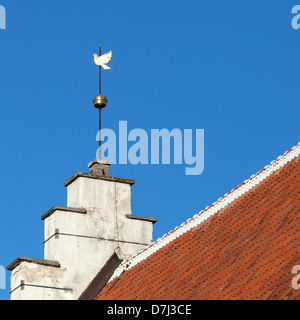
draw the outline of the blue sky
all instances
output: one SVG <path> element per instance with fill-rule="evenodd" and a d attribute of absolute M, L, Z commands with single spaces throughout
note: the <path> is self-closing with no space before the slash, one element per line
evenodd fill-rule
<path fill-rule="evenodd" d="M 252 175 L 297 143 L 299 139 L 299 114 L 300 30 L 294 30 L 291 25 L 293 6 L 300 3 L 295 1 L 267 1 L 255 0 L 248 2 L 235 0 L 221 1 L 150 1 L 70 1 L 0 0 L 7 13 L 7 30 L 0 30 L 0 156 L 1 181 L 0 265 L 6 266 L 18 256 L 43 258 L 43 222 L 40 218 L 51 206 L 66 205 L 67 197 L 64 182 L 76 172 L 88 172 L 87 164 L 95 157 L 97 142 L 98 114 L 91 101 L 98 92 L 98 73 L 92 57 L 101 41 L 103 52 L 113 50 L 113 58 L 110 63 L 112 70 L 103 72 L 102 92 L 109 98 L 109 105 L 103 112 L 103 126 L 117 131 L 120 120 L 128 121 L 128 129 L 141 128 L 148 132 L 152 129 L 205 129 L 205 171 L 200 176 L 185 176 L 185 165 L 113 165 L 110 175 L 137 180 L 132 189 L 132 214 L 157 217 L 158 221 L 154 226 L 154 239 L 158 238 L 197 213 Z M 6 290 L 0 290 L 0 299 L 9 299 L 10 273 L 6 272 Z"/>

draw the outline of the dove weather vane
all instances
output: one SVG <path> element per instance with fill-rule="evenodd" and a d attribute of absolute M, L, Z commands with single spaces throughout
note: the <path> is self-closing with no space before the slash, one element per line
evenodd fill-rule
<path fill-rule="evenodd" d="M 93 55 L 95 64 L 99 66 L 99 95 L 95 96 L 93 102 L 94 107 L 98 109 L 99 109 L 99 152 L 98 156 L 100 160 L 101 158 L 101 109 L 105 108 L 107 105 L 108 101 L 106 97 L 107 96 L 102 95 L 101 92 L 101 69 L 111 69 L 107 64 L 111 59 L 112 55 L 112 51 L 109 51 L 108 53 L 101 55 L 101 43 L 99 46 L 99 56 L 96 54 Z"/>

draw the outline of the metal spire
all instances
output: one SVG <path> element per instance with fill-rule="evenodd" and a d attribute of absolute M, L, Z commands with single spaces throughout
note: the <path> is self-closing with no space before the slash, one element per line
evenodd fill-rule
<path fill-rule="evenodd" d="M 98 63 L 97 64 L 97 60 L 98 58 L 98 61 L 101 56 L 101 44 L 99 44 L 99 56 L 95 55 L 94 56 L 94 60 L 97 65 L 99 65 L 99 95 L 95 96 L 93 103 L 95 108 L 99 109 L 99 136 L 98 134 L 99 140 L 99 149 L 98 159 L 101 159 L 101 109 L 105 108 L 106 107 L 108 102 L 106 97 L 105 96 L 101 94 L 101 73 L 102 65 L 104 64 Z M 109 68 L 108 67 L 104 65 L 105 68 Z M 108 62 L 110 59 L 109 57 L 109 59 Z"/>
<path fill-rule="evenodd" d="M 101 109 L 99 106 L 99 154 L 98 156 L 100 160 L 101 158 Z M 101 68 L 102 68 L 100 64 L 99 66 L 99 94 L 101 97 Z M 101 55 L 101 42 L 99 45 L 99 58 Z"/>

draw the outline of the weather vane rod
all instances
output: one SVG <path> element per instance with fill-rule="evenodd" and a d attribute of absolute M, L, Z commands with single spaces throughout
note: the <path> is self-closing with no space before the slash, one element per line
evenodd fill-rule
<path fill-rule="evenodd" d="M 99 142 L 99 149 L 98 158 L 101 159 L 101 109 L 105 108 L 106 107 L 108 102 L 106 97 L 105 96 L 101 94 L 101 68 L 106 69 L 112 69 L 106 65 L 111 59 L 112 55 L 112 51 L 109 52 L 103 55 L 101 55 L 101 43 L 99 46 L 99 56 L 96 54 L 93 55 L 95 64 L 99 66 L 99 95 L 98 95 L 94 98 L 93 103 L 95 108 L 99 109 L 99 136 L 98 134 Z"/>
<path fill-rule="evenodd" d="M 99 95 L 101 95 L 101 65 L 99 65 Z M 99 57 L 101 57 L 101 44 L 99 44 Z"/>

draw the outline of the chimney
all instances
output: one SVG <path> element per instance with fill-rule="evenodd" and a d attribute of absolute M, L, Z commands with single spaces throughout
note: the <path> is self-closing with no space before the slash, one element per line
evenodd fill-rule
<path fill-rule="evenodd" d="M 24 257 L 20 257 L 13 261 L 7 268 L 11 273 L 11 300 L 71 300 L 78 299 L 110 258 L 116 253 L 120 260 L 130 256 L 149 245 L 152 240 L 153 225 L 158 219 L 134 215 L 131 211 L 131 188 L 135 181 L 128 179 L 113 177 L 109 175 L 110 162 L 102 160 L 94 160 L 87 166 L 91 169 L 89 173 L 78 172 L 65 182 L 67 189 L 67 207 L 57 206 L 52 208 L 41 217 L 44 222 L 44 259 L 39 259 Z"/>

